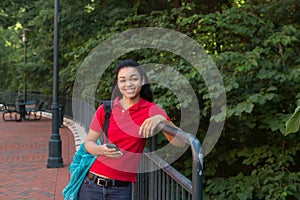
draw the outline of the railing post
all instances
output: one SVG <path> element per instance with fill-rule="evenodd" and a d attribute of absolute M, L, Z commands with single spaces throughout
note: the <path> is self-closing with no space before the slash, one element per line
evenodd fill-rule
<path fill-rule="evenodd" d="M 201 145 L 198 139 L 192 136 L 190 137 L 190 141 L 192 152 L 193 160 L 192 179 L 192 184 L 193 200 L 202 200 L 202 187 L 203 181 L 202 177 L 203 169 L 203 155 L 201 151 Z"/>
<path fill-rule="evenodd" d="M 163 131 L 174 137 L 174 136 L 178 135 L 180 139 L 184 141 L 189 144 L 190 144 L 192 152 L 193 159 L 192 178 L 192 199 L 195 200 L 202 200 L 202 182 L 203 162 L 203 157 L 202 150 L 200 142 L 195 136 L 178 129 L 170 126 L 167 126 L 160 122 L 159 126 Z"/>
<path fill-rule="evenodd" d="M 155 190 L 156 182 L 156 174 L 155 176 L 156 170 L 155 172 L 154 170 L 149 172 L 149 194 L 148 198 L 151 199 L 155 199 L 156 193 L 156 188 Z M 153 152 L 157 150 L 157 135 L 155 135 L 151 138 L 151 142 L 150 151 Z M 155 168 L 154 166 L 150 166 L 150 169 L 154 169 Z M 151 165 L 153 165 L 152 162 Z"/>

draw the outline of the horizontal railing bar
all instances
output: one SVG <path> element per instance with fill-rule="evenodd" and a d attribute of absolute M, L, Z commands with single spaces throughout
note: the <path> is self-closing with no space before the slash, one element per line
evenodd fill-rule
<path fill-rule="evenodd" d="M 164 124 L 165 123 L 159 123 L 158 128 L 159 126 L 159 129 L 173 137 L 175 137 L 175 136 L 180 140 L 181 140 L 190 145 L 192 145 L 191 141 L 196 140 L 194 139 L 198 140 L 195 136 L 189 133 L 183 131 L 174 127 L 169 126 Z"/>

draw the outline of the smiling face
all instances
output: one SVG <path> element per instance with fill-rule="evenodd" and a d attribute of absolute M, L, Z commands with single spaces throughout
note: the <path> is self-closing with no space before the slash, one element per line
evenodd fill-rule
<path fill-rule="evenodd" d="M 120 92 L 123 96 L 123 99 L 126 100 L 137 100 L 140 98 L 140 94 L 141 88 L 143 84 L 143 80 L 137 69 L 134 67 L 125 67 L 121 69 L 120 69 L 118 73 L 118 78 L 117 82 Z"/>

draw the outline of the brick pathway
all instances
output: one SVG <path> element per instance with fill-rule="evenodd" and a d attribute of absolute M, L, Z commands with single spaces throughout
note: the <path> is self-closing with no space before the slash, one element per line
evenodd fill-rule
<path fill-rule="evenodd" d="M 52 123 L 51 119 L 44 118 L 38 121 L 6 122 L 3 121 L 1 111 L 0 114 L 0 181 L 0 200 L 9 199 L 17 199 L 44 200 L 52 199 L 59 200 L 63 199 L 61 193 L 63 189 L 67 184 L 69 180 L 69 176 L 68 167 L 72 160 L 75 150 L 74 136 L 70 130 L 66 127 L 60 128 L 60 134 L 62 142 L 62 153 L 63 161 L 65 166 L 62 168 L 47 169 L 48 151 L 48 145 L 52 127 Z"/>

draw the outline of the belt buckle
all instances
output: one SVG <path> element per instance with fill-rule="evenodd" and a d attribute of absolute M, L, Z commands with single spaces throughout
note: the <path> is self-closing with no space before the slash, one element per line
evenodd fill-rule
<path fill-rule="evenodd" d="M 97 178 L 97 185 L 107 187 L 108 183 L 109 182 L 104 179 L 99 177 L 97 177 Z M 104 184 L 101 184 L 103 183 L 104 181 Z M 102 180 L 102 183 L 101 182 Z"/>
<path fill-rule="evenodd" d="M 112 186 L 110 187 L 115 187 L 116 185 L 116 181 L 113 179 L 107 179 L 99 177 L 97 177 L 97 185 L 105 187 Z"/>

